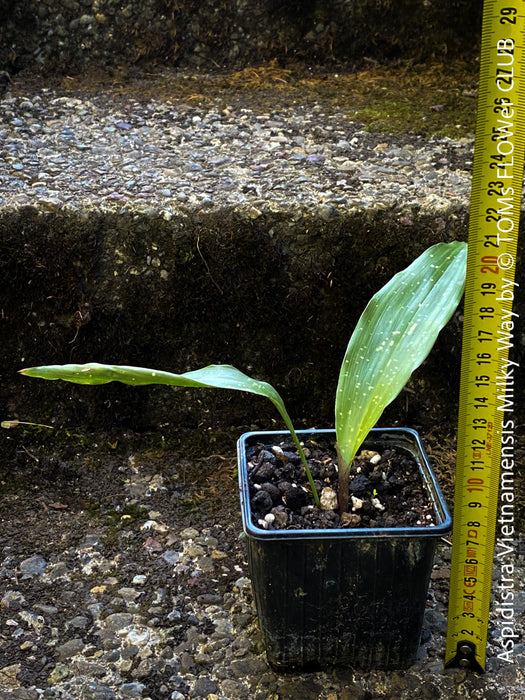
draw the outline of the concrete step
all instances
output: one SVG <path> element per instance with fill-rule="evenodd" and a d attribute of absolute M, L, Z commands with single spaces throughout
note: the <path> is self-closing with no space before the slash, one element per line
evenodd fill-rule
<path fill-rule="evenodd" d="M 40 364 L 93 361 L 140 365 L 181 372 L 213 363 L 229 363 L 277 386 L 294 416 L 305 425 L 332 425 L 334 395 L 339 367 L 353 327 L 371 295 L 433 242 L 466 239 L 473 138 L 374 133 L 349 117 L 349 106 L 309 93 L 300 100 L 301 82 L 284 91 L 275 78 L 265 88 L 223 94 L 212 78 L 181 76 L 163 75 L 142 77 L 127 85 L 110 84 L 40 87 L 19 82 L 3 102 L 0 132 L 4 157 L 0 163 L 0 225 L 3 351 L 1 400 L 4 417 L 97 425 L 126 424 L 132 427 L 154 427 L 167 420 L 192 425 L 224 421 L 246 423 L 276 419 L 272 405 L 245 396 L 114 386 L 95 390 L 19 378 L 16 369 Z M 452 415 L 457 402 L 461 326 L 459 312 L 440 336 L 434 351 L 391 411 L 391 418 L 420 423 Z"/>

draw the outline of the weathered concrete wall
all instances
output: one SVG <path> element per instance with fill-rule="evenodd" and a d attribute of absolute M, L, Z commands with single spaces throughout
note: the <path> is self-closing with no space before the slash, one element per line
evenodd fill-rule
<path fill-rule="evenodd" d="M 118 383 L 96 388 L 22 378 L 15 370 L 39 364 L 95 361 L 139 365 L 179 372 L 218 362 L 230 363 L 278 387 L 293 417 L 304 425 L 333 426 L 333 405 L 339 368 L 351 331 L 371 295 L 428 246 L 440 240 L 466 239 L 468 213 L 461 209 L 437 226 L 435 216 L 420 213 L 408 228 L 387 210 L 342 216 L 334 221 L 272 213 L 253 220 L 230 211 L 165 218 L 131 214 L 39 213 L 30 207 L 14 212 L 0 212 L 0 279 L 2 364 L 0 368 L 0 412 L 2 416 L 72 427 L 149 429 L 165 424 L 190 428 L 230 425 L 280 427 L 280 420 L 270 402 L 245 394 L 207 390 L 195 391 L 157 387 L 126 387 Z M 430 357 L 412 378 L 409 390 L 387 410 L 386 419 L 401 419 L 405 424 L 429 426 L 451 419 L 457 408 L 461 338 L 460 310 L 440 335 Z M 517 335 L 515 359 L 522 362 L 525 343 Z M 515 311 L 525 316 L 525 300 L 517 297 Z M 517 376 L 516 396 L 523 393 L 523 376 Z"/>
<path fill-rule="evenodd" d="M 450 217 L 439 233 L 432 217 L 422 215 L 408 228 L 387 211 L 341 217 L 331 222 L 306 217 L 296 220 L 284 214 L 265 215 L 253 221 L 232 211 L 172 218 L 116 214 L 81 216 L 64 213 L 43 215 L 28 207 L 13 214 L 3 210 L 0 223 L 2 361 L 0 399 L 3 417 L 86 426 L 125 425 L 136 428 L 154 427 L 166 421 L 187 426 L 225 422 L 248 425 L 265 418 L 279 420 L 271 404 L 251 396 L 212 391 L 190 392 L 160 388 L 134 388 L 115 385 L 93 388 L 46 382 L 19 377 L 15 369 L 39 364 L 95 361 L 142 365 L 174 371 L 185 371 L 216 362 L 230 363 L 278 386 L 294 417 L 308 424 L 333 425 L 333 404 L 339 367 L 353 326 L 372 293 L 431 243 L 466 236 L 465 211 Z M 395 410 L 408 413 L 410 425 L 437 418 L 457 400 L 461 325 L 456 318 L 443 333 L 428 363 L 416 376 L 417 393 L 408 393 Z"/>
<path fill-rule="evenodd" d="M 272 60 L 324 62 L 400 57 L 417 60 L 477 52 L 482 3 L 477 0 L 367 0 L 149 0 L 143 2 L 124 2 L 120 0 L 0 0 L 0 68 L 16 72 L 25 68 L 36 68 L 60 74 L 70 74 L 92 67 L 125 66 L 156 63 L 168 66 L 183 65 L 208 69 L 243 66 Z"/>

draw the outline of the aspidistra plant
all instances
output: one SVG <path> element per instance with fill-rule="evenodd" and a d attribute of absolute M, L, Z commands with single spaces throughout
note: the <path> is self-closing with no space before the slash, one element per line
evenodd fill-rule
<path fill-rule="evenodd" d="M 467 243 L 439 243 L 429 248 L 408 267 L 397 274 L 372 297 L 360 318 L 350 339 L 340 371 L 335 404 L 336 449 L 338 454 L 339 512 L 348 511 L 348 485 L 350 465 L 359 448 L 387 405 L 399 394 L 412 373 L 427 357 L 440 331 L 452 316 L 462 296 L 465 282 Z M 267 397 L 275 405 L 291 435 L 301 457 L 315 502 L 319 505 L 319 499 L 305 455 L 282 398 L 270 384 L 252 378 L 230 365 L 212 365 L 180 375 L 146 368 L 90 363 L 82 365 L 52 365 L 22 369 L 21 374 L 52 380 L 60 379 L 81 384 L 100 384 L 116 381 L 132 385 L 160 384 L 185 387 L 218 388 L 240 390 Z"/>

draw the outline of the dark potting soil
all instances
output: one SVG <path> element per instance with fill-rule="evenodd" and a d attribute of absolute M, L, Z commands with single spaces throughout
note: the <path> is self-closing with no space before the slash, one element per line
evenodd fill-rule
<path fill-rule="evenodd" d="M 258 445 L 248 459 L 248 476 L 253 524 L 268 530 L 285 529 L 420 527 L 436 525 L 435 511 L 417 464 L 410 452 L 398 447 L 377 452 L 373 450 L 362 450 L 353 461 L 350 472 L 349 489 L 350 495 L 348 513 L 338 513 L 337 494 L 338 481 L 336 452 L 332 445 L 309 440 L 305 442 L 305 453 L 321 502 L 321 508 L 315 505 L 302 462 L 293 444 Z"/>

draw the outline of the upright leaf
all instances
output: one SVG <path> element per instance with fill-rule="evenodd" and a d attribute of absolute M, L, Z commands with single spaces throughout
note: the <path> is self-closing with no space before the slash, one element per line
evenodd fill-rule
<path fill-rule="evenodd" d="M 460 301 L 465 283 L 467 244 L 460 242 L 440 243 L 429 248 L 408 267 L 393 277 L 369 302 L 358 322 L 349 342 L 340 373 L 336 397 L 335 413 L 338 449 L 346 465 L 350 463 L 369 431 L 376 423 L 384 409 L 399 393 L 413 372 L 426 358 L 443 326 L 447 323 Z"/>

